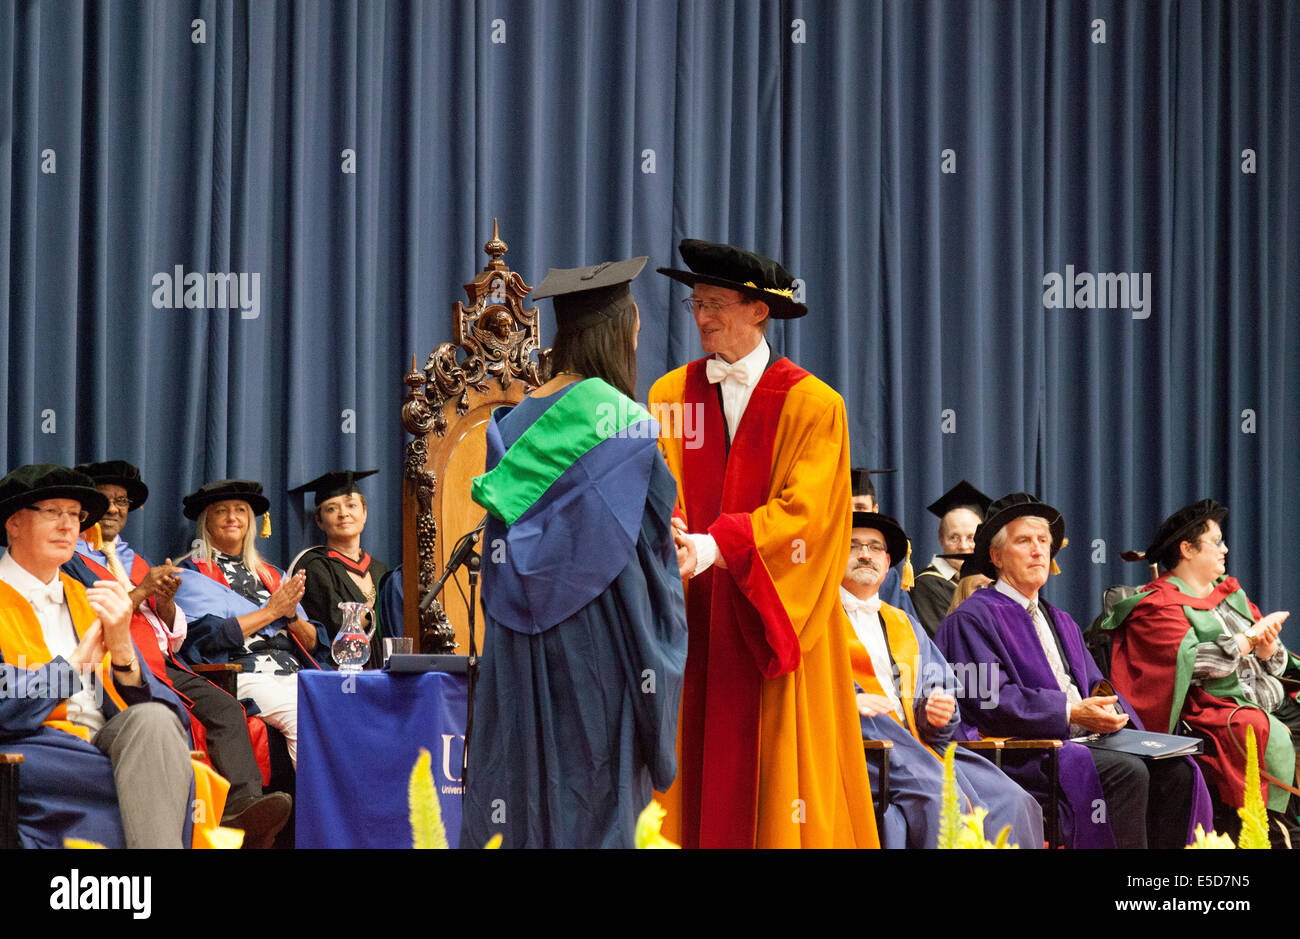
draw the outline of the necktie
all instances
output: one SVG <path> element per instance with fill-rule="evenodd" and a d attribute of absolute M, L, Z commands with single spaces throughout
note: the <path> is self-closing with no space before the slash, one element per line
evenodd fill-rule
<path fill-rule="evenodd" d="M 133 586 L 117 554 L 115 544 L 110 542 L 105 542 L 102 547 L 108 563 L 109 572 L 130 592 Z"/>
<path fill-rule="evenodd" d="M 1031 600 L 1026 608 L 1026 611 L 1032 621 L 1035 617 L 1037 612 L 1037 605 L 1035 600 Z"/>
<path fill-rule="evenodd" d="M 715 357 L 706 360 L 706 377 L 710 383 L 717 384 L 726 380 L 734 381 L 743 387 L 748 385 L 751 377 L 747 366 L 744 362 L 732 363 L 727 363 Z"/>

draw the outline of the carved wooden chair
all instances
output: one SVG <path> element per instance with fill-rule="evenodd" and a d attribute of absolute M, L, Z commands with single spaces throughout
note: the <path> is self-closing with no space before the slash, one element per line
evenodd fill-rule
<path fill-rule="evenodd" d="M 502 260 L 508 249 L 499 236 L 495 219 L 492 238 L 483 247 L 490 261 L 465 287 L 469 303 L 455 302 L 452 312 L 452 341 L 439 344 L 419 370 L 413 356 L 411 372 L 403 379 L 410 389 L 402 408 L 402 427 L 415 438 L 407 443 L 402 496 L 403 537 L 402 574 L 404 631 L 418 652 L 468 654 L 468 631 L 468 574 L 463 568 L 447 582 L 438 600 L 421 609 L 420 602 L 433 588 L 459 538 L 479 525 L 485 512 L 470 499 L 470 480 L 484 471 L 487 425 L 495 407 L 515 404 L 547 379 L 549 350 L 539 350 L 538 308 L 525 309 L 524 301 L 532 288 Z M 475 611 L 476 647 L 482 650 L 482 607 Z"/>

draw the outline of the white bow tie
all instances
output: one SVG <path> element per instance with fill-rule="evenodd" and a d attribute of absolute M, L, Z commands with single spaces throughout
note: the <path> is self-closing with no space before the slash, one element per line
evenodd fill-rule
<path fill-rule="evenodd" d="M 859 612 L 871 615 L 878 613 L 881 607 L 881 600 L 878 594 L 864 600 L 849 594 L 842 597 L 846 611 L 851 614 Z"/>
<path fill-rule="evenodd" d="M 746 387 L 749 383 L 751 376 L 749 367 L 744 362 L 728 363 L 715 357 L 706 360 L 706 376 L 709 382 L 715 384 L 728 380 L 733 380 Z"/>
<path fill-rule="evenodd" d="M 54 582 L 32 590 L 27 595 L 28 601 L 38 613 L 50 608 L 56 608 L 62 606 L 64 599 L 64 586 L 61 579 L 57 578 Z"/>

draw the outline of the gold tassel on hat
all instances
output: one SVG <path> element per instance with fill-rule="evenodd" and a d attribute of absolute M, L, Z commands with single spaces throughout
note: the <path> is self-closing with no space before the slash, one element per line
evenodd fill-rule
<path fill-rule="evenodd" d="M 908 539 L 907 546 L 907 552 L 901 576 L 901 588 L 905 591 L 910 591 L 914 585 L 914 574 L 911 560 L 912 548 Z"/>
<path fill-rule="evenodd" d="M 83 533 L 83 537 L 91 549 L 95 551 L 102 551 L 103 540 L 102 532 L 98 521 Z"/>
<path fill-rule="evenodd" d="M 260 533 L 261 538 L 270 538 L 272 533 L 269 511 L 264 513 Z"/>
<path fill-rule="evenodd" d="M 1061 570 L 1054 556 L 1051 562 L 1050 574 L 1054 575 L 1060 575 Z M 1062 549 L 1068 545 L 1068 538 L 1063 538 L 1059 550 Z"/>

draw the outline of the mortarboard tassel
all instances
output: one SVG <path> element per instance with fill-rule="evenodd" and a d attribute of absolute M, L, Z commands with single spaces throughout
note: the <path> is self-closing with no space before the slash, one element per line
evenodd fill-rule
<path fill-rule="evenodd" d="M 1061 570 L 1054 556 L 1051 563 L 1050 573 L 1053 575 L 1060 575 Z M 1068 545 L 1068 538 L 1063 538 L 1059 550 L 1062 549 Z"/>
<path fill-rule="evenodd" d="M 914 576 L 913 567 L 911 561 L 911 549 L 910 540 L 907 541 L 907 552 L 901 576 L 901 588 L 905 591 L 910 591 L 914 585 Z"/>
<path fill-rule="evenodd" d="M 260 533 L 260 537 L 265 538 L 270 538 L 272 532 L 269 511 L 264 514 Z"/>

